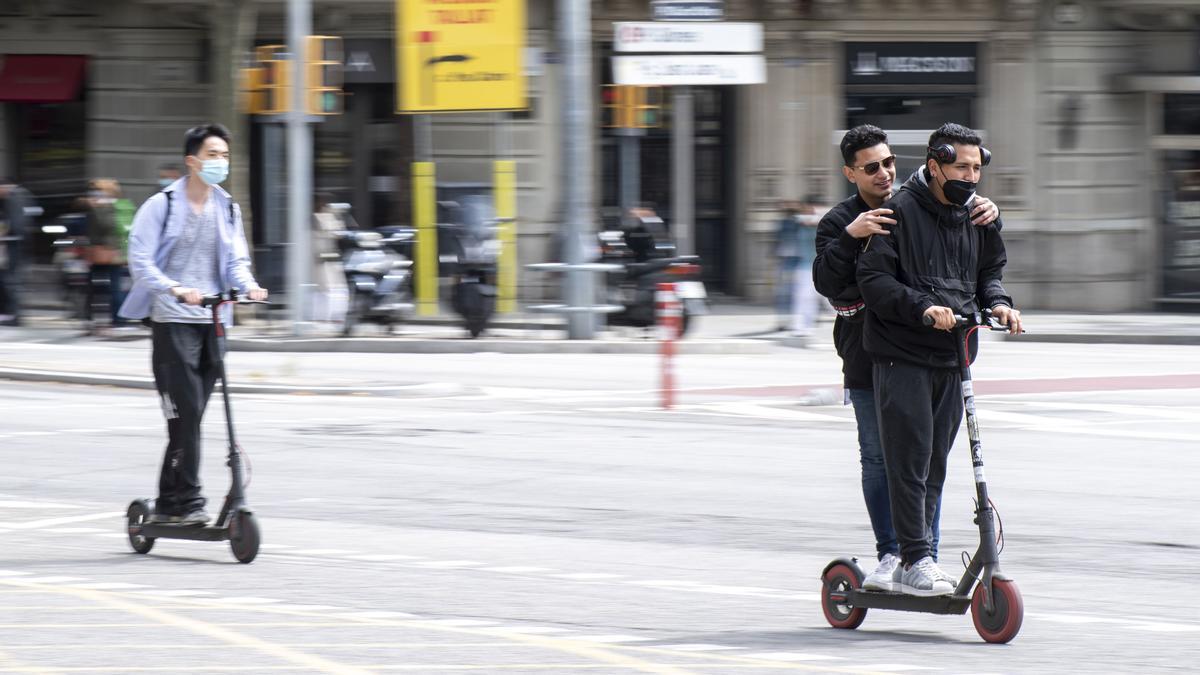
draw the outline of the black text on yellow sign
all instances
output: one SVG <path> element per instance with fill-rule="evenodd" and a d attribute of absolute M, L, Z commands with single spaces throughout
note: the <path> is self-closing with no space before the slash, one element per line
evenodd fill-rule
<path fill-rule="evenodd" d="M 397 79 L 399 113 L 419 113 L 524 109 L 526 104 L 522 57 L 525 44 L 525 0 L 396 0 L 397 34 L 395 42 L 401 74 Z"/>

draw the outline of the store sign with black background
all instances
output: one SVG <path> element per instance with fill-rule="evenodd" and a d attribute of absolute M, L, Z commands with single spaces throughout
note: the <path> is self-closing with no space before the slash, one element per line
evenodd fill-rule
<path fill-rule="evenodd" d="M 913 42 L 909 43 L 845 43 L 845 84 L 852 85 L 934 84 L 945 85 L 973 85 L 977 83 L 978 43 L 943 43 Z"/>

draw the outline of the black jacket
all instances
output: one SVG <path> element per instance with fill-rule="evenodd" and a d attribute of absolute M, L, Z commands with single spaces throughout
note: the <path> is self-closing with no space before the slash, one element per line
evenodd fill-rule
<path fill-rule="evenodd" d="M 871 209 L 856 191 L 856 194 L 834 206 L 820 221 L 816 235 L 816 255 L 812 267 L 814 288 L 837 308 L 852 308 L 862 303 L 856 279 L 857 260 L 863 242 L 846 233 L 846 227 L 862 213 Z M 863 327 L 865 312 L 861 310 L 840 309 L 833 328 L 834 343 L 838 354 L 843 360 L 844 387 L 848 389 L 872 389 L 872 360 L 863 347 Z"/>
<path fill-rule="evenodd" d="M 892 209 L 897 224 L 890 228 L 891 235 L 870 237 L 859 257 L 857 282 L 868 309 L 864 330 L 864 347 L 876 359 L 896 359 L 930 367 L 957 368 L 957 354 L 952 334 L 923 325 L 923 314 L 930 306 L 946 306 L 957 312 L 970 312 L 1000 304 L 1012 306 L 1012 301 L 1001 284 L 1002 274 L 1007 259 L 999 228 L 972 226 L 968 208 L 944 205 L 936 200 L 926 182 L 929 178 L 918 171 L 884 207 Z"/>

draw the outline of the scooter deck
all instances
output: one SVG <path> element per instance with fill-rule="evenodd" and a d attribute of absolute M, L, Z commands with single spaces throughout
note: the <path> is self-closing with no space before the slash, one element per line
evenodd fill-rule
<path fill-rule="evenodd" d="M 139 535 L 151 538 L 182 539 L 209 541 L 223 541 L 229 539 L 229 529 L 212 525 L 204 526 L 187 526 L 175 524 L 155 523 L 147 523 L 139 526 L 130 527 L 130 534 Z"/>
<path fill-rule="evenodd" d="M 848 595 L 847 600 L 852 607 L 871 608 L 939 614 L 965 614 L 971 605 L 970 596 L 947 595 L 923 597 L 888 591 L 869 591 L 854 589 Z"/>

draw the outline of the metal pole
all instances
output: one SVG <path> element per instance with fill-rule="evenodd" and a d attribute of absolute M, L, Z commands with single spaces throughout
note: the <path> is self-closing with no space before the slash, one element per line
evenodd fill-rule
<path fill-rule="evenodd" d="M 672 209 L 673 221 L 672 228 L 679 255 L 695 254 L 694 136 L 693 94 L 688 86 L 673 87 L 672 124 L 672 168 L 673 172 Z"/>
<path fill-rule="evenodd" d="M 299 335 L 305 332 L 305 317 L 308 311 L 308 294 L 310 283 L 312 196 L 312 156 L 313 133 L 307 121 L 306 80 L 306 38 L 311 32 L 311 0 L 288 0 L 288 48 L 293 60 L 291 109 L 287 116 L 288 140 L 287 146 L 289 190 L 288 201 L 288 229 L 290 245 L 288 260 L 288 292 L 293 334 Z"/>
<path fill-rule="evenodd" d="M 562 75 L 564 130 L 563 172 L 565 181 L 565 225 L 564 230 L 565 260 L 570 266 L 585 263 L 585 237 L 591 233 L 593 222 L 593 154 L 591 101 L 592 85 L 590 0 L 559 0 L 563 56 Z M 568 269 L 565 278 L 565 299 L 568 306 L 577 310 L 567 313 L 568 339 L 592 339 L 595 331 L 595 315 L 579 309 L 595 304 L 592 273 L 579 269 Z"/>
<path fill-rule="evenodd" d="M 638 205 L 640 198 L 640 162 L 639 139 L 634 133 L 636 129 L 621 129 L 619 138 L 620 184 L 620 203 L 622 220 L 627 218 L 630 210 Z"/>

